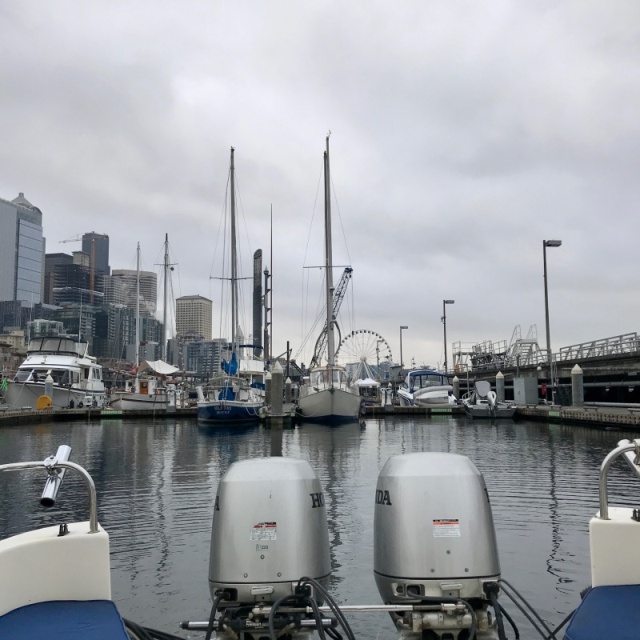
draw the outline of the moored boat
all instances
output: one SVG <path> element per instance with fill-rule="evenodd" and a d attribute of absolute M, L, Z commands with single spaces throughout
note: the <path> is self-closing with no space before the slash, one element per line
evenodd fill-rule
<path fill-rule="evenodd" d="M 152 410 L 167 410 L 172 399 L 175 406 L 175 385 L 171 384 L 171 389 L 166 381 L 166 377 L 177 373 L 178 369 L 161 360 L 156 361 L 144 361 L 138 368 L 138 372 L 134 378 L 126 381 L 124 389 L 116 389 L 111 392 L 111 399 L 109 404 L 112 409 L 129 411 Z"/>
<path fill-rule="evenodd" d="M 433 369 L 420 368 L 408 371 L 406 377 L 397 391 L 397 396 L 401 406 L 426 406 L 455 404 L 456 400 L 453 396 L 453 387 L 445 374 Z"/>
<path fill-rule="evenodd" d="M 264 386 L 264 362 L 245 356 L 246 347 L 241 344 L 241 334 L 239 322 L 238 254 L 236 227 L 236 196 L 234 151 L 231 147 L 229 177 L 230 252 L 231 324 L 231 341 L 229 347 L 229 358 L 222 361 L 222 375 L 216 375 L 210 386 L 198 386 L 197 415 L 198 421 L 211 424 L 233 422 L 258 422 L 264 417 L 265 411 Z"/>
<path fill-rule="evenodd" d="M 103 407 L 105 402 L 105 387 L 102 377 L 102 367 L 97 362 L 95 357 L 89 355 L 87 341 L 71 336 L 49 336 L 30 339 L 26 359 L 19 367 L 13 380 L 8 380 L 4 392 L 4 402 L 12 408 L 32 408 L 50 406 L 55 409 L 90 407 Z M 42 399 L 46 395 L 50 400 Z"/>
<path fill-rule="evenodd" d="M 515 403 L 509 402 L 498 401 L 496 394 L 491 388 L 489 381 L 480 380 L 475 382 L 475 386 L 473 391 L 463 397 L 462 401 L 466 414 L 473 418 L 482 419 L 514 418 L 516 410 Z"/>
<path fill-rule="evenodd" d="M 350 422 L 356 420 L 361 411 L 362 401 L 358 388 L 347 378 L 346 369 L 336 362 L 336 346 L 334 333 L 336 321 L 334 303 L 333 266 L 331 235 L 331 203 L 329 149 L 329 137 L 327 136 L 324 157 L 324 183 L 325 243 L 325 303 L 326 319 L 323 330 L 326 334 L 326 365 L 312 367 L 308 377 L 300 388 L 296 411 L 299 417 L 306 421 L 316 421 L 330 423 Z"/>

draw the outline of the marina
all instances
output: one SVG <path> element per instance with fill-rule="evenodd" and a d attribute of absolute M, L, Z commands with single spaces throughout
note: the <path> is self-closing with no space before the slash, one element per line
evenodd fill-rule
<path fill-rule="evenodd" d="M 72 459 L 86 467 L 96 481 L 99 523 L 111 534 L 112 596 L 124 618 L 186 638 L 201 637 L 201 633 L 179 629 L 182 620 L 206 620 L 211 606 L 207 576 L 212 517 L 218 484 L 233 462 L 275 456 L 307 460 L 318 475 L 326 500 L 332 572 L 328 588 L 335 600 L 345 607 L 381 603 L 373 575 L 373 520 L 377 476 L 389 457 L 414 452 L 440 452 L 467 455 L 483 474 L 491 501 L 502 577 L 515 587 L 553 630 L 580 603 L 580 592 L 591 583 L 587 523 L 598 508 L 598 471 L 604 457 L 621 440 L 633 434 L 623 429 L 596 429 L 527 420 L 502 420 L 492 424 L 452 415 L 368 417 L 355 423 L 334 427 L 305 423 L 294 429 L 270 429 L 263 426 L 213 428 L 199 425 L 194 418 L 156 421 L 121 419 L 88 423 L 61 422 L 0 428 L 0 464 L 45 457 L 64 441 L 73 448 Z M 35 495 L 29 497 L 13 474 L 0 474 L 0 530 L 4 537 L 63 518 L 87 517 L 83 485 L 68 477 L 54 509 L 49 513 L 34 509 Z M 387 612 L 360 611 L 346 613 L 357 638 L 398 637 Z M 633 503 L 638 492 L 626 469 L 613 467 L 608 490 L 614 503 Z M 522 638 L 539 638 L 523 615 L 502 594 L 501 601 L 517 623 Z M 42 490 L 38 481 L 31 487 L 34 494 Z"/>

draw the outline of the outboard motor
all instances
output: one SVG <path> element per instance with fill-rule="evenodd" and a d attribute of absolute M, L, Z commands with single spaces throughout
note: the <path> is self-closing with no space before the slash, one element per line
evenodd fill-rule
<path fill-rule="evenodd" d="M 266 627 L 266 618 L 261 622 L 255 608 L 282 602 L 283 598 L 300 596 L 320 598 L 331 571 L 328 528 L 323 490 L 316 474 L 307 461 L 289 458 L 272 457 L 240 461 L 232 464 L 220 482 L 215 503 L 212 530 L 209 573 L 210 592 L 219 609 L 226 611 L 224 623 L 215 628 L 230 628 L 236 633 Z M 298 582 L 303 576 L 310 579 L 304 588 Z"/>
<path fill-rule="evenodd" d="M 425 452 L 390 457 L 378 476 L 374 521 L 374 573 L 379 592 L 385 604 L 415 604 L 414 611 L 404 614 L 391 614 L 399 630 L 422 633 L 422 638 L 462 640 L 472 637 L 497 638 L 496 623 L 486 605 L 498 606 L 496 600 L 500 570 L 492 513 L 483 476 L 466 456 L 447 453 Z"/>

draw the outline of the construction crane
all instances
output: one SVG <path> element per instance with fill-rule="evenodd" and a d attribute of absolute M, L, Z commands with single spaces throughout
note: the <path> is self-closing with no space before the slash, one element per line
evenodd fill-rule
<path fill-rule="evenodd" d="M 336 319 L 349 282 L 351 278 L 353 269 L 350 267 L 346 267 L 334 292 L 333 299 L 333 305 L 332 320 L 339 329 Z M 326 321 L 325 325 L 321 333 L 316 342 L 312 359 L 309 368 L 319 365 L 321 357 L 327 346 L 327 333 L 328 329 Z"/>
<path fill-rule="evenodd" d="M 90 268 L 90 301 L 92 305 L 94 301 L 95 277 L 95 231 L 90 232 L 93 236 L 91 239 Z M 77 235 L 67 239 L 59 241 L 59 243 L 77 242 L 83 240 L 83 236 L 89 234 L 77 234 Z"/>

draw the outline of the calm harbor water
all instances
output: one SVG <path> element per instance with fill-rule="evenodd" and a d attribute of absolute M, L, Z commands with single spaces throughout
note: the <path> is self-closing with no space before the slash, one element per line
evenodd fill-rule
<path fill-rule="evenodd" d="M 521 592 L 553 629 L 579 603 L 579 592 L 589 585 L 588 521 L 598 508 L 598 469 L 605 455 L 623 438 L 638 437 L 635 433 L 519 421 L 490 424 L 445 416 L 427 419 L 403 417 L 372 419 L 336 428 L 305 424 L 294 429 L 277 430 L 261 427 L 225 429 L 199 426 L 193 421 L 110 421 L 99 424 L 65 423 L 0 428 L 0 463 L 44 459 L 63 443 L 73 447 L 72 459 L 87 468 L 97 485 L 100 521 L 111 535 L 113 596 L 125 618 L 187 638 L 201 638 L 203 634 L 178 630 L 180 620 L 205 620 L 209 614 L 208 565 L 211 520 L 218 481 L 234 460 L 277 454 L 307 459 L 321 478 L 328 510 L 333 568 L 331 591 L 340 604 L 374 604 L 380 602 L 372 573 L 374 492 L 378 473 L 390 455 L 420 451 L 447 451 L 469 456 L 483 474 L 491 498 L 503 577 Z M 0 473 L 0 538 L 51 522 L 61 514 L 87 519 L 87 503 L 82 483 L 69 472 L 55 508 L 47 513 L 38 506 L 45 475 L 35 472 Z M 387 614 L 352 614 L 348 617 L 358 638 L 394 638 L 396 633 Z M 611 503 L 639 503 L 640 485 L 620 462 L 610 476 Z M 503 605 L 519 624 L 522 638 L 538 637 L 512 603 L 503 597 Z"/>

